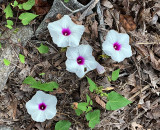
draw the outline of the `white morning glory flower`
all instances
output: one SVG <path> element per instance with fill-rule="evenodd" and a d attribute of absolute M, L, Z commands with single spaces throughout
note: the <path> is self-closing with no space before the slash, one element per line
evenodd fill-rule
<path fill-rule="evenodd" d="M 78 25 L 74 23 L 68 15 L 65 15 L 59 20 L 48 24 L 48 28 L 51 36 L 54 43 L 57 44 L 58 47 L 65 47 L 70 46 L 74 47 L 78 46 L 82 35 L 85 29 L 83 25 Z"/>
<path fill-rule="evenodd" d="M 51 119 L 56 115 L 57 109 L 56 111 L 57 98 L 55 96 L 48 94 L 45 93 L 41 91 L 37 91 L 37 93 L 33 96 L 31 100 L 29 100 L 26 104 L 27 111 L 31 116 L 34 121 L 39 122 L 43 122 L 47 119 Z"/>
<path fill-rule="evenodd" d="M 65 61 L 66 67 L 66 69 L 70 72 L 76 73 L 76 75 L 80 78 L 81 78 L 88 72 L 94 69 L 96 69 L 96 68 L 98 64 L 98 63 L 92 55 L 92 49 L 90 45 L 80 45 L 76 47 L 70 47 L 68 48 L 66 53 L 67 59 L 66 63 Z"/>
<path fill-rule="evenodd" d="M 126 58 L 132 56 L 132 52 L 131 47 L 129 44 L 129 36 L 128 34 L 120 33 L 119 33 L 114 30 L 110 30 L 108 33 L 104 42 L 102 45 L 102 48 L 106 55 L 111 56 L 111 58 L 115 61 L 120 62 L 124 60 Z"/>

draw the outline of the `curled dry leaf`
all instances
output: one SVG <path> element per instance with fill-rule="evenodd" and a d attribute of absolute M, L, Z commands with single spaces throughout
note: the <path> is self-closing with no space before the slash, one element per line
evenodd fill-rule
<path fill-rule="evenodd" d="M 153 68 L 159 71 L 160 71 L 160 59 L 156 59 L 154 55 L 152 50 L 149 51 L 152 67 L 153 65 Z"/>
<path fill-rule="evenodd" d="M 102 0 L 101 3 L 102 5 L 108 8 L 113 8 L 113 6 L 110 1 L 106 0 Z"/>
<path fill-rule="evenodd" d="M 124 15 L 120 14 L 120 22 L 125 30 L 128 31 L 132 31 L 136 29 L 136 25 L 134 21 L 132 16 L 128 15 Z"/>
<path fill-rule="evenodd" d="M 106 103 L 99 98 L 99 96 L 96 96 L 95 101 L 105 109 L 106 107 Z"/>
<path fill-rule="evenodd" d="M 151 69 L 148 71 L 144 70 L 144 72 L 148 74 L 151 81 L 151 85 L 152 84 L 154 88 L 158 88 L 157 84 L 160 80 L 160 78 L 157 77 L 157 74 L 155 74 L 153 69 Z"/>

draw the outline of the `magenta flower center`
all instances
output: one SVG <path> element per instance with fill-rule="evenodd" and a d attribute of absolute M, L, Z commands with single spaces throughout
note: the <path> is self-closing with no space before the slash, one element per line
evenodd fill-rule
<path fill-rule="evenodd" d="M 47 105 L 44 103 L 40 103 L 39 106 L 39 110 L 45 111 L 44 110 L 46 109 Z"/>
<path fill-rule="evenodd" d="M 116 42 L 113 44 L 113 48 L 117 51 L 119 51 L 121 48 L 121 44 L 120 44 L 117 42 Z"/>
<path fill-rule="evenodd" d="M 79 65 L 83 65 L 85 61 L 84 57 L 80 56 L 77 58 L 77 62 Z"/>
<path fill-rule="evenodd" d="M 62 34 L 65 36 L 69 36 L 71 33 L 70 29 L 68 28 L 63 28 L 62 30 Z"/>

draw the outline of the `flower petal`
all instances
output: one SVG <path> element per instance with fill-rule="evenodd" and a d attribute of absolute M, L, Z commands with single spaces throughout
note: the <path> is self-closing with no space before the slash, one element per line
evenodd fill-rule
<path fill-rule="evenodd" d="M 89 56 L 91 57 L 87 57 L 86 61 L 85 59 L 85 64 L 87 67 L 87 71 L 94 70 L 97 66 L 98 63 L 97 62 L 93 56 Z"/>
<path fill-rule="evenodd" d="M 33 100 L 29 100 L 26 104 L 26 108 L 28 113 L 31 114 L 39 110 L 38 107 L 38 103 L 36 104 Z"/>
<path fill-rule="evenodd" d="M 81 38 L 85 29 L 84 26 L 80 25 L 76 25 L 76 26 L 71 27 L 71 35 L 69 37 L 69 46 L 74 46 L 72 47 L 78 46 Z"/>
<path fill-rule="evenodd" d="M 118 51 L 114 51 L 116 52 L 110 57 L 115 61 L 120 62 L 124 60 L 125 56 L 122 52 Z"/>
<path fill-rule="evenodd" d="M 47 95 L 45 99 L 44 97 L 44 102 L 47 106 L 48 107 L 46 108 L 51 107 L 55 108 L 57 104 L 57 98 L 55 96 L 48 94 Z"/>
<path fill-rule="evenodd" d="M 57 110 L 56 109 L 51 107 L 52 108 L 47 109 L 49 108 L 46 109 L 45 114 L 46 119 L 52 119 L 56 114 Z"/>
<path fill-rule="evenodd" d="M 126 45 L 126 46 L 121 48 L 121 53 L 124 53 L 122 54 L 126 57 L 124 58 L 131 57 L 132 56 L 132 52 L 131 47 L 130 45 Z"/>
<path fill-rule="evenodd" d="M 98 63 L 96 68 L 98 73 L 98 74 L 102 74 L 106 71 L 104 67 L 97 62 Z"/>
<path fill-rule="evenodd" d="M 47 119 L 46 118 L 44 111 L 37 111 L 35 112 L 31 115 L 31 116 L 34 121 L 39 122 L 43 122 Z"/>
<path fill-rule="evenodd" d="M 118 32 L 117 32 L 114 30 L 110 30 L 106 36 L 105 42 L 106 41 L 108 41 L 108 43 L 112 44 L 118 41 Z"/>
<path fill-rule="evenodd" d="M 84 58 L 88 56 L 92 56 L 92 47 L 89 45 L 80 45 L 78 48 L 79 51 L 79 55 L 84 57 Z"/>
<path fill-rule="evenodd" d="M 76 75 L 80 78 L 84 77 L 84 75 L 89 71 L 84 72 L 85 67 L 83 65 L 79 65 L 79 66 L 76 72 Z"/>
<path fill-rule="evenodd" d="M 125 46 L 129 44 L 129 35 L 124 33 L 119 33 L 118 38 L 118 43 L 119 43 L 123 46 Z"/>
<path fill-rule="evenodd" d="M 64 15 L 60 20 L 63 20 L 61 21 L 60 21 L 63 28 L 67 28 L 71 29 L 73 27 L 77 25 L 77 24 L 74 23 L 68 15 Z"/>
<path fill-rule="evenodd" d="M 78 55 L 79 57 L 78 48 L 76 47 L 70 47 L 67 49 L 66 56 L 68 59 L 72 59 L 77 60 Z"/>
<path fill-rule="evenodd" d="M 113 49 L 113 44 L 108 44 L 108 41 L 105 41 L 102 45 L 102 50 L 104 51 L 106 55 L 110 56 L 114 55 L 115 51 L 114 47 Z"/>
<path fill-rule="evenodd" d="M 79 66 L 76 61 L 77 60 L 73 60 L 67 59 L 65 63 L 66 65 L 66 70 L 68 70 L 70 72 L 74 72 L 74 74 L 77 70 Z"/>

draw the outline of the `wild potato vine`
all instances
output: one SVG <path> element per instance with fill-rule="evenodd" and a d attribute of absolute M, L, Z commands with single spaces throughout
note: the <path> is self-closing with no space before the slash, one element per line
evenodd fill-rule
<path fill-rule="evenodd" d="M 83 57 L 87 56 L 87 50 L 84 54 L 85 46 L 83 49 L 79 49 L 79 43 L 82 35 L 84 31 L 84 25 L 77 25 L 73 23 L 69 16 L 66 15 L 60 20 L 49 24 L 48 28 L 52 37 L 53 41 L 60 47 L 67 47 L 63 50 L 69 52 L 70 48 L 66 48 L 69 46 L 73 46 L 71 54 L 67 53 L 67 58 L 73 57 L 73 54 L 77 58 L 75 63 L 73 63 L 73 66 L 67 66 L 71 68 L 70 72 L 73 72 L 74 68 L 74 64 L 77 62 L 80 67 L 82 65 L 91 58 L 88 68 L 89 71 L 91 67 L 92 68 L 97 68 L 99 74 L 104 73 L 105 71 L 104 67 L 97 62 L 92 55 L 90 57 L 82 58 L 81 54 Z M 60 86 L 55 82 L 51 82 L 43 83 L 37 80 L 30 76 L 28 76 L 22 83 L 27 84 L 32 87 L 43 91 L 37 91 L 37 92 L 26 104 L 27 111 L 31 115 L 32 119 L 38 122 L 42 122 L 48 119 L 52 119 L 56 114 L 56 108 L 57 100 L 55 96 L 50 95 L 43 92 L 44 91 L 48 92 L 58 88 Z M 100 55 L 106 58 L 106 57 L 111 56 L 112 59 L 118 62 L 123 61 L 126 57 L 130 57 L 132 54 L 131 48 L 129 44 L 129 36 L 126 34 L 122 34 L 112 30 L 107 33 L 106 39 L 102 46 L 103 51 L 108 55 Z M 88 76 L 87 78 L 90 92 L 106 97 L 107 101 L 106 106 L 106 110 L 116 110 L 121 108 L 131 103 L 131 102 L 121 95 L 112 90 L 110 93 L 103 92 L 104 88 L 103 86 L 97 86 Z M 82 102 L 78 103 L 75 109 L 77 116 L 79 116 L 83 113 L 85 113 L 86 120 L 89 121 L 89 127 L 94 128 L 96 124 L 100 123 L 100 110 L 93 110 L 93 102 L 87 93 L 86 96 L 86 102 Z M 18 7 L 20 9 L 29 10 L 35 5 L 35 0 L 29 0 L 23 4 L 19 4 L 16 0 L 12 3 L 7 5 L 4 11 L 6 15 L 7 23 L 5 26 L 10 29 L 12 29 L 14 24 L 12 20 L 8 19 L 13 17 L 13 13 L 12 8 Z M 39 16 L 28 12 L 24 13 L 20 14 L 18 18 L 20 19 L 23 25 L 29 25 L 30 21 Z M 58 122 L 57 122 L 55 126 L 55 130 L 68 130 L 72 124 L 67 120 L 63 120 Z M 119 75 L 120 69 L 116 69 L 118 70 L 113 71 L 111 77 L 108 76 L 109 81 L 116 81 Z M 40 47 L 36 49 L 42 54 L 48 53 L 49 48 L 41 43 Z M 21 63 L 25 63 L 25 56 L 19 53 L 19 59 Z M 3 59 L 4 64 L 9 67 L 10 61 L 6 59 Z M 82 71 L 86 72 L 78 77 L 82 78 L 87 72 L 84 66 L 83 66 Z M 58 40 L 53 36 L 58 36 L 59 38 L 63 37 L 62 41 Z M 89 51 L 92 53 L 92 50 L 93 49 L 87 46 Z M 45 73 L 41 73 L 40 76 L 45 75 Z M 64 2 L 69 2 L 69 0 L 64 0 Z M 65 23 L 69 23 L 67 27 Z M 75 52 L 76 48 L 79 51 Z M 77 33 L 81 30 L 81 33 Z M 61 21 L 61 24 L 58 22 Z M 33 112 L 36 111 L 36 114 Z M 15 32 L 19 30 L 15 30 Z M 125 52 L 127 52 L 125 56 Z"/>

